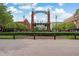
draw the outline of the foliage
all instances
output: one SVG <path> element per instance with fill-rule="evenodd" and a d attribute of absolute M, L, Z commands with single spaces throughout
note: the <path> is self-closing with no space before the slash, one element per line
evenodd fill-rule
<path fill-rule="evenodd" d="M 6 24 L 5 28 L 8 29 L 13 29 L 18 30 L 16 29 L 21 30 L 26 30 L 27 29 L 26 25 L 20 23 L 12 22 L 8 22 L 10 23 Z"/>
<path fill-rule="evenodd" d="M 67 22 L 65 28 L 68 29 L 75 29 L 76 27 L 74 23 L 73 22 L 69 22 L 68 24 Z"/>
<path fill-rule="evenodd" d="M 1 32 L 0 35 L 27 35 L 32 36 L 30 35 L 34 36 L 33 35 L 39 36 L 37 35 L 42 36 L 55 36 L 53 35 L 57 36 L 60 36 L 69 35 L 67 36 L 71 35 L 69 36 L 75 35 L 79 35 L 79 32 Z"/>
<path fill-rule="evenodd" d="M 68 22 L 70 23 L 66 23 L 56 24 L 58 25 L 53 27 L 53 28 L 59 30 L 57 31 L 62 30 L 66 30 L 75 29 L 76 27 L 74 23 L 72 22 Z"/>
<path fill-rule="evenodd" d="M 27 28 L 27 26 L 23 24 L 19 23 L 16 23 L 17 29 L 24 30 L 28 29 Z"/>
<path fill-rule="evenodd" d="M 58 30 L 59 31 L 60 30 L 64 30 L 65 28 L 65 24 L 63 23 L 59 23 L 61 24 L 55 24 L 53 27 L 54 32 L 55 31 Z"/>
<path fill-rule="evenodd" d="M 12 22 L 10 22 L 4 26 L 6 27 L 4 28 L 11 28 L 16 29 L 17 28 L 16 23 Z"/>
<path fill-rule="evenodd" d="M 36 26 L 35 25 L 34 31 L 38 31 L 40 29 Z"/>
<path fill-rule="evenodd" d="M 79 14 L 79 9 L 77 9 L 75 14 Z"/>
<path fill-rule="evenodd" d="M 7 11 L 7 8 L 4 4 L 0 3 L 0 25 L 4 26 L 10 22 L 13 22 L 13 18 L 12 20 L 13 17 L 10 12 Z"/>
<path fill-rule="evenodd" d="M 63 22 L 62 24 L 58 24 L 57 27 L 58 30 L 65 30 L 65 24 Z"/>

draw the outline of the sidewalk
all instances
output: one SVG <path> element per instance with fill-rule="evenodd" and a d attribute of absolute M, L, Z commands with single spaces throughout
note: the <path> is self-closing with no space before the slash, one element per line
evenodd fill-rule
<path fill-rule="evenodd" d="M 22 40 L 0 40 L 0 55 L 2 55 L 9 56 L 7 55 L 12 56 L 79 56 L 79 40 L 46 40 L 48 39 L 44 40 L 27 40 L 29 39 L 25 40 L 24 39 Z"/>

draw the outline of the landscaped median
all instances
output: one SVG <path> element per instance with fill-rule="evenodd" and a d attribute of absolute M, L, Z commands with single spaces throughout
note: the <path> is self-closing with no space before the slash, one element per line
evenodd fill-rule
<path fill-rule="evenodd" d="M 15 39 L 16 39 L 17 34 L 18 35 L 22 35 L 23 37 L 23 35 L 30 36 L 34 36 L 34 40 L 35 38 L 35 36 L 53 36 L 55 40 L 56 38 L 56 36 L 73 36 L 75 40 L 77 35 L 78 36 L 79 36 L 79 32 L 0 32 L 0 39 L 3 35 L 3 38 L 8 39 L 6 37 L 10 38 L 8 37 Z"/>

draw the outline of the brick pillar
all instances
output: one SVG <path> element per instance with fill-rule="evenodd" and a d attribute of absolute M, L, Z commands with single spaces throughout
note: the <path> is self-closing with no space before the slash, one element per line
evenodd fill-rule
<path fill-rule="evenodd" d="M 50 31 L 50 11 L 48 9 L 48 15 L 47 13 L 48 18 L 47 25 L 47 30 Z"/>
<path fill-rule="evenodd" d="M 34 12 L 32 10 L 31 19 L 31 30 L 34 31 Z"/>

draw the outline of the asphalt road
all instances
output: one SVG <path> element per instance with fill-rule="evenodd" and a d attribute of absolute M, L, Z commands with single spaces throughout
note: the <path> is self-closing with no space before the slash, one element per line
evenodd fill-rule
<path fill-rule="evenodd" d="M 68 39 L 60 40 L 55 40 L 51 39 L 53 40 L 48 39 L 44 40 L 39 39 L 35 40 L 30 40 L 26 39 L 20 40 L 22 39 L 18 40 L 19 39 L 15 40 L 9 40 L 11 39 L 7 40 L 1 40 L 0 38 L 0 56 L 79 56 L 79 40 L 66 40 Z"/>

